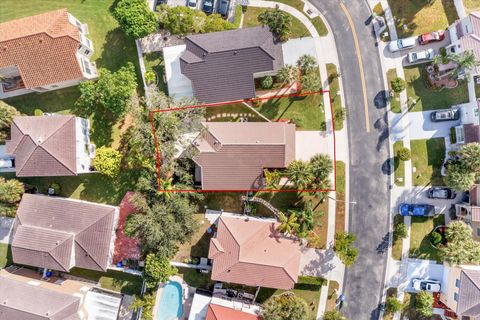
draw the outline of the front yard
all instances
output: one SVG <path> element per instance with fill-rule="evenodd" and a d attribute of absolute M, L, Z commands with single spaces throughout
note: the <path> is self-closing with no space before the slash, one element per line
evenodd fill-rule
<path fill-rule="evenodd" d="M 429 238 L 429 236 L 434 227 L 438 225 L 445 225 L 445 218 L 443 214 L 432 217 L 412 217 L 411 231 L 410 246 L 410 251 L 409 256 L 412 258 L 434 260 L 438 262 L 442 262 L 438 249 L 431 245 Z"/>
<path fill-rule="evenodd" d="M 454 105 L 469 102 L 467 83 L 459 79 L 459 83 L 457 87 L 452 89 L 434 90 L 428 87 L 423 77 L 426 64 L 414 66 L 404 68 L 405 78 L 407 90 L 408 102 L 409 111 L 424 111 L 448 108 Z M 414 99 L 417 103 L 413 106 L 412 106 Z"/>
<path fill-rule="evenodd" d="M 457 13 L 454 4 L 454 0 L 435 0 L 431 1 L 421 0 L 404 0 L 400 1 L 396 0 L 388 0 L 388 2 L 396 23 L 396 27 L 399 38 L 414 35 L 420 35 L 420 34 L 437 30 L 445 29 L 456 20 L 458 19 Z"/>
<path fill-rule="evenodd" d="M 393 150 L 394 154 L 393 157 L 394 165 L 394 169 L 395 185 L 400 186 L 404 186 L 405 184 L 405 166 L 404 161 L 400 159 L 397 155 L 398 151 L 403 148 L 403 141 L 396 141 L 393 146 Z"/>
<path fill-rule="evenodd" d="M 139 295 L 141 290 L 143 280 L 142 277 L 119 271 L 109 270 L 106 272 L 101 272 L 97 271 L 75 268 L 70 271 L 71 275 L 87 279 L 98 282 L 102 288 L 103 288 L 131 295 Z"/>
<path fill-rule="evenodd" d="M 389 69 L 387 72 L 387 80 L 389 88 L 393 94 L 393 96 L 390 101 L 390 110 L 395 113 L 401 113 L 400 94 L 393 91 L 391 87 L 391 81 L 398 77 L 397 76 L 396 69 Z"/>
<path fill-rule="evenodd" d="M 294 96 L 270 99 L 264 102 L 257 109 L 259 112 L 272 121 L 277 121 L 280 119 L 289 119 L 297 125 L 297 129 L 302 130 L 325 130 L 325 118 L 323 100 L 322 94 L 313 94 L 305 96 L 297 97 Z"/>
<path fill-rule="evenodd" d="M 10 245 L 2 243 L 0 243 L 0 269 L 4 268 L 8 266 L 13 263 L 11 249 Z"/>
<path fill-rule="evenodd" d="M 443 179 L 441 175 L 441 169 L 444 157 L 445 157 L 445 143 L 444 138 L 431 138 L 433 139 L 410 140 L 412 159 L 412 170 L 413 186 L 421 186 L 432 185 L 434 186 L 443 185 Z"/>

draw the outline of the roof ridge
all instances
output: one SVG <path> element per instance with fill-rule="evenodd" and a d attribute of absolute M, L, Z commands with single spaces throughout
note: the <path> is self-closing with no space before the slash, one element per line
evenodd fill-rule
<path fill-rule="evenodd" d="M 74 243 L 81 247 L 87 254 L 88 252 L 88 255 L 95 264 L 102 270 L 103 270 L 103 266 L 100 266 L 96 259 L 94 259 L 90 253 L 85 248 L 85 247 L 78 242 L 76 236 L 74 239 Z M 76 255 L 76 252 L 75 253 Z"/>
<path fill-rule="evenodd" d="M 65 270 L 69 270 L 70 268 L 70 266 L 65 267 L 61 262 L 56 259 L 56 258 L 52 253 L 53 250 L 57 249 L 60 245 L 64 244 L 64 243 L 72 238 L 75 239 L 75 237 L 76 236 L 72 235 L 71 236 L 60 243 L 56 246 L 50 251 L 48 253 L 52 258 L 53 259 L 61 266 L 65 268 Z M 71 260 L 70 258 L 69 260 Z"/>
<path fill-rule="evenodd" d="M 26 164 L 32 156 L 35 151 L 37 147 L 38 146 L 35 146 L 33 149 L 32 151 L 24 162 L 22 167 L 16 172 L 17 176 L 23 169 Z M 37 145 L 36 144 L 32 137 L 28 134 L 24 134 L 22 138 L 15 149 L 12 153 L 13 154 L 14 154 L 18 147 L 24 140 L 24 139 L 28 137 L 32 142 L 34 145 Z M 18 168 L 17 166 L 16 168 Z"/>

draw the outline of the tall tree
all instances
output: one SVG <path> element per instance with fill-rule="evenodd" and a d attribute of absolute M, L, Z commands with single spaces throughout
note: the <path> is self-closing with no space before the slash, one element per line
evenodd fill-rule
<path fill-rule="evenodd" d="M 315 179 L 316 180 L 321 181 L 329 178 L 330 175 L 333 171 L 333 162 L 331 158 L 327 155 L 325 154 L 315 154 L 310 160 L 310 165 L 311 171 Z"/>
<path fill-rule="evenodd" d="M 294 211 L 296 215 L 299 226 L 297 229 L 297 235 L 301 238 L 305 238 L 308 236 L 309 232 L 313 230 L 314 229 L 313 212 L 313 205 L 311 201 L 307 201 L 305 205 L 303 209 L 304 210 L 296 210 Z"/>
<path fill-rule="evenodd" d="M 480 66 L 480 62 L 476 60 L 476 58 L 472 50 L 468 50 L 460 54 L 454 53 L 447 54 L 446 58 L 450 61 L 454 61 L 457 65 L 452 74 L 453 74 L 454 77 L 458 77 L 458 76 L 463 70 L 466 74 L 475 69 L 475 67 Z"/>
<path fill-rule="evenodd" d="M 298 80 L 298 70 L 295 66 L 287 64 L 286 64 L 279 69 L 276 76 L 278 80 L 279 81 L 286 85 L 289 85 Z"/>
<path fill-rule="evenodd" d="M 18 203 L 21 199 L 24 192 L 24 184 L 19 181 L 15 179 L 10 179 L 6 180 L 6 179 L 0 176 L 0 202 L 7 204 L 14 204 Z"/>
<path fill-rule="evenodd" d="M 295 160 L 289 164 L 286 170 L 286 174 L 290 182 L 294 184 L 297 189 L 307 189 L 314 179 L 309 163 L 299 160 Z"/>
<path fill-rule="evenodd" d="M 467 165 L 466 163 L 460 160 L 458 163 L 453 163 L 448 165 L 447 170 L 447 174 L 445 178 L 445 182 L 448 187 L 452 188 L 457 191 L 462 191 L 469 190 L 471 186 L 475 183 L 476 175 Z"/>
<path fill-rule="evenodd" d="M 148 8 L 147 0 L 119 0 L 114 10 L 113 15 L 117 20 L 127 36 L 136 39 L 144 37 L 153 32 L 158 28 L 157 18 L 154 12 Z"/>
<path fill-rule="evenodd" d="M 317 92 L 322 89 L 321 88 L 321 81 L 317 73 L 309 73 L 311 74 L 306 74 L 300 77 L 301 88 L 302 92 Z"/>
<path fill-rule="evenodd" d="M 152 253 L 151 253 L 146 256 L 145 262 L 145 266 L 143 274 L 147 288 L 156 288 L 159 284 L 159 283 L 168 281 L 169 277 L 177 273 L 178 271 L 176 268 L 170 265 L 170 261 L 168 259 L 160 257 Z"/>
<path fill-rule="evenodd" d="M 276 36 L 282 41 L 288 40 L 290 34 L 290 30 L 292 25 L 292 17 L 287 13 L 281 10 L 278 7 L 272 10 L 268 8 L 262 12 L 258 16 L 258 21 L 264 26 L 268 26 L 271 32 Z"/>
<path fill-rule="evenodd" d="M 279 295 L 275 295 L 268 300 L 263 304 L 263 308 L 262 313 L 264 320 L 304 320 L 309 318 L 309 311 L 307 303 L 302 298 L 298 297 L 291 292 L 287 292 Z"/>
<path fill-rule="evenodd" d="M 340 232 L 335 234 L 335 241 L 334 250 L 337 254 L 340 259 L 345 265 L 347 267 L 351 266 L 356 260 L 358 256 L 358 249 L 352 246 L 356 238 L 354 234 L 344 232 Z"/>
<path fill-rule="evenodd" d="M 417 294 L 415 298 L 415 309 L 416 309 L 418 313 L 425 317 L 431 317 L 433 313 L 433 307 L 434 299 L 432 293 L 426 291 L 422 291 L 418 293 Z"/>
<path fill-rule="evenodd" d="M 476 173 L 480 173 L 480 143 L 474 142 L 476 143 L 469 143 L 464 145 L 460 148 L 458 153 L 462 157 L 461 161 L 465 163 L 465 164 L 471 171 Z"/>
<path fill-rule="evenodd" d="M 0 100 L 0 143 L 3 143 L 7 138 L 10 131 L 10 126 L 15 116 L 19 116 L 20 114 L 15 108 Z"/>
<path fill-rule="evenodd" d="M 298 59 L 297 63 L 298 67 L 302 73 L 303 74 L 305 75 L 317 70 L 318 65 L 316 60 L 313 56 L 308 54 L 304 54 Z"/>
<path fill-rule="evenodd" d="M 95 157 L 93 161 L 93 166 L 96 170 L 105 175 L 111 178 L 114 178 L 118 176 L 120 172 L 120 164 L 122 157 L 121 153 L 113 148 L 109 147 L 101 146 L 103 147 L 98 148 L 95 153 Z"/>
<path fill-rule="evenodd" d="M 279 212 L 279 214 L 278 218 L 280 223 L 277 227 L 277 231 L 289 235 L 294 235 L 297 231 L 298 230 L 300 225 L 297 221 L 298 220 L 295 212 L 290 212 L 288 216 L 283 213 L 284 212 Z"/>
<path fill-rule="evenodd" d="M 440 248 L 441 253 L 445 260 L 451 264 L 456 265 L 467 263 L 476 263 L 480 262 L 480 243 L 472 239 L 472 230 L 470 226 L 461 221 L 453 221 L 448 224 L 445 235 L 448 243 Z"/>

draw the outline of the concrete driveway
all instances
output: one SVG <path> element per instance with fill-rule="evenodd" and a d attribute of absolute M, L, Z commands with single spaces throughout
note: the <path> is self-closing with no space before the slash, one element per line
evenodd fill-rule
<path fill-rule="evenodd" d="M 296 131 L 295 142 L 295 160 L 301 160 L 308 161 L 314 155 L 320 153 L 328 153 L 328 146 L 329 140 L 333 138 L 325 132 L 321 131 Z"/>
<path fill-rule="evenodd" d="M 444 267 L 442 264 L 438 264 L 432 261 L 428 260 L 413 259 L 409 259 L 407 269 L 407 276 L 405 280 L 409 284 L 405 283 L 407 292 L 416 292 L 412 286 L 412 280 L 417 278 L 424 279 L 428 279 L 437 280 L 441 282 L 443 281 L 443 277 Z M 441 288 L 445 288 L 446 284 L 441 283 Z"/>
<path fill-rule="evenodd" d="M 4 217 L 0 217 L 0 243 L 8 244 L 10 243 L 12 239 L 10 237 L 13 227 L 14 218 Z"/>
<path fill-rule="evenodd" d="M 408 127 L 410 135 L 410 140 L 422 139 L 426 139 L 442 137 L 448 137 L 450 133 L 450 128 L 458 125 L 462 122 L 460 120 L 452 121 L 436 122 L 432 122 L 430 118 L 431 111 L 426 111 L 424 112 L 408 112 Z"/>
<path fill-rule="evenodd" d="M 392 198 L 396 199 L 394 208 L 391 209 L 397 211 L 398 206 L 402 203 L 406 203 L 429 204 L 435 206 L 435 211 L 437 214 L 441 213 L 445 213 L 447 218 L 448 214 L 448 210 L 451 206 L 453 204 L 460 202 L 461 198 L 461 194 L 457 194 L 456 198 L 447 200 L 441 199 L 429 199 L 427 196 L 427 191 L 429 187 L 415 187 L 413 188 L 396 188 L 392 192 Z"/>

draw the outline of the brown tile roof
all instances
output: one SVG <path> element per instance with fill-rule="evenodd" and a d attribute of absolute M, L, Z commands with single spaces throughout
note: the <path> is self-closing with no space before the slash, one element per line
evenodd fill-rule
<path fill-rule="evenodd" d="M 460 316 L 468 316 L 475 320 L 480 320 L 480 270 L 469 270 L 463 269 L 461 273 L 460 280 L 460 286 L 458 296 L 458 300 L 456 313 Z"/>
<path fill-rule="evenodd" d="M 209 303 L 208 308 L 205 320 L 231 320 L 235 319 L 236 320 L 258 320 L 262 319 L 259 316 L 230 308 L 223 306 L 215 304 Z"/>
<path fill-rule="evenodd" d="M 62 9 L 6 22 L 0 24 L 0 69 L 6 67 L 17 66 L 23 81 L 27 89 L 61 82 L 69 80 L 82 79 L 83 75 L 76 55 L 80 41 L 78 28 L 68 22 L 68 14 L 67 9 Z"/>
<path fill-rule="evenodd" d="M 13 262 L 20 264 L 48 268 L 67 272 L 73 267 L 104 271 L 108 268 L 110 247 L 116 208 L 109 206 L 63 198 L 51 197 L 40 195 L 24 194 L 18 208 L 14 226 L 12 248 Z"/>
<path fill-rule="evenodd" d="M 263 168 L 285 168 L 295 157 L 295 124 L 268 122 L 209 122 L 202 124 L 208 129 L 193 143 L 201 153 L 194 157 L 194 161 L 201 167 L 202 179 L 202 190 L 241 190 L 258 189 L 263 187 Z"/>
<path fill-rule="evenodd" d="M 216 238 L 211 239 L 208 257 L 213 260 L 212 274 L 211 278 L 214 280 L 242 284 L 250 286 L 257 286 L 282 289 L 292 289 L 297 281 L 299 271 L 301 254 L 299 242 L 284 237 L 276 232 L 277 223 L 270 221 L 251 218 L 247 220 L 244 216 L 228 216 L 224 214 L 219 219 Z"/>
<path fill-rule="evenodd" d="M 276 42 L 272 34 L 267 27 L 246 28 L 187 36 L 186 41 L 186 50 L 180 58 L 181 73 L 191 80 L 194 95 L 199 101 L 208 103 L 251 98 L 255 97 L 255 90 L 253 74 L 260 72 L 277 71 L 283 64 L 283 56 L 281 44 Z"/>
<path fill-rule="evenodd" d="M 15 158 L 16 173 L 18 177 L 37 176 L 69 176 L 77 174 L 76 161 L 76 120 L 74 115 L 64 116 L 56 115 L 54 116 L 23 116 L 14 118 L 11 128 L 11 140 L 6 141 L 6 149 L 8 154 L 13 154 Z"/>
<path fill-rule="evenodd" d="M 75 296 L 58 292 L 1 276 L 0 281 L 0 319 L 19 320 L 51 320 L 80 319 L 77 313 L 80 303 L 80 298 Z"/>

